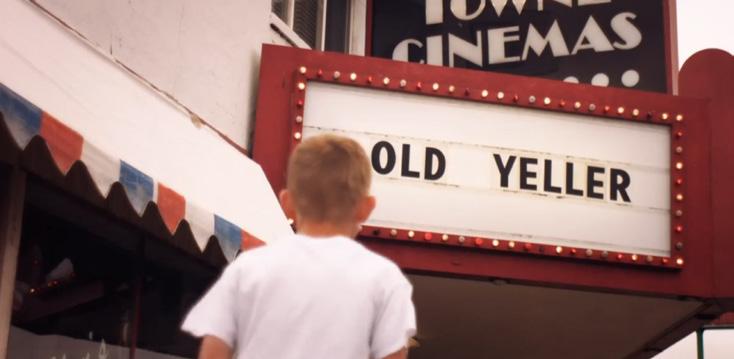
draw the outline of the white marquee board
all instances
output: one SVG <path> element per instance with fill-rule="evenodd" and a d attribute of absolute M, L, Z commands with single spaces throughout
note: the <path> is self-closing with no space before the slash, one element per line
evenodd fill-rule
<path fill-rule="evenodd" d="M 663 256 L 670 256 L 670 129 L 664 126 L 474 102 L 311 82 L 306 93 L 303 136 L 308 137 L 324 132 L 339 133 L 353 138 L 363 145 L 369 157 L 373 155 L 373 192 L 379 204 L 367 224 L 380 227 L 408 229 L 575 247 Z M 431 167 L 426 169 L 426 157 Z"/>

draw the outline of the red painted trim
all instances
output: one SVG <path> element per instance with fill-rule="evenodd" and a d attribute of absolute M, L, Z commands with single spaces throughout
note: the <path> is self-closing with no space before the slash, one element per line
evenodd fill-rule
<path fill-rule="evenodd" d="M 704 50 L 692 56 L 682 67 L 680 79 L 680 91 L 682 95 L 708 98 L 706 109 L 709 113 L 706 121 L 710 123 L 711 142 L 710 147 L 711 159 L 711 170 L 710 189 L 712 205 L 711 219 L 713 223 L 711 247 L 713 253 L 709 259 L 713 264 L 714 289 L 716 298 L 726 298 L 719 302 L 730 311 L 734 311 L 734 250 L 734 223 L 732 216 L 734 209 L 734 145 L 731 138 L 734 133 L 734 88 L 731 83 L 734 78 L 734 56 L 722 50 Z"/>
<path fill-rule="evenodd" d="M 571 251 L 564 251 L 562 247 L 549 246 L 535 243 L 519 243 L 525 248 L 524 252 L 539 255 L 550 255 L 559 250 L 567 257 L 606 261 L 616 259 L 615 263 L 623 263 L 674 268 L 682 268 L 685 261 L 683 257 L 686 231 L 683 225 L 686 199 L 685 188 L 685 163 L 686 153 L 683 143 L 686 137 L 684 116 L 679 112 L 669 112 L 663 108 L 658 112 L 650 110 L 643 112 L 638 108 L 628 109 L 620 105 L 611 106 L 591 103 L 586 104 L 579 101 L 569 104 L 565 101 L 547 96 L 540 98 L 534 95 L 513 95 L 512 100 L 507 100 L 505 93 L 501 91 L 491 92 L 485 88 L 475 88 L 475 84 L 467 83 L 463 93 L 457 90 L 455 85 L 445 85 L 442 89 L 439 82 L 428 83 L 424 85 L 421 81 L 405 78 L 391 80 L 390 73 L 383 71 L 383 75 L 362 74 L 355 72 L 342 73 L 338 70 L 325 72 L 321 69 L 309 69 L 300 65 L 294 72 L 295 76 L 291 102 L 291 121 L 291 150 L 301 139 L 303 124 L 298 118 L 302 119 L 305 102 L 305 95 L 309 81 L 327 82 L 348 86 L 375 88 L 385 91 L 403 92 L 472 101 L 537 108 L 552 111 L 595 114 L 603 117 L 636 122 L 645 121 L 670 127 L 671 139 L 671 201 L 672 205 L 671 248 L 677 249 L 668 257 L 642 256 L 635 253 L 599 251 L 582 248 L 575 248 Z M 370 227 L 363 235 L 371 235 L 387 239 L 396 239 L 397 235 L 392 235 L 393 228 Z M 503 245 L 492 246 L 492 250 L 503 250 L 516 251 L 513 241 L 502 241 Z M 403 228 L 399 234 L 413 233 L 415 229 Z M 478 242 L 494 240 L 487 238 L 473 238 Z M 574 251 L 580 251 L 587 255 L 579 256 Z M 434 233 L 425 234 L 439 236 L 446 234 Z M 451 243 L 446 241 L 440 243 L 446 245 Z M 506 247 L 505 242 L 511 245 Z"/>
<path fill-rule="evenodd" d="M 391 241 L 421 243 L 425 245 L 464 248 L 475 250 L 492 251 L 497 252 L 591 261 L 639 266 L 649 266 L 658 268 L 679 269 L 684 267 L 685 261 L 681 251 L 673 251 L 673 257 L 666 257 L 652 256 L 632 253 L 595 250 L 582 247 L 567 247 L 555 245 L 482 237 L 474 237 L 445 233 L 427 232 L 418 230 L 389 228 L 373 226 L 364 226 L 358 235 L 362 237 L 378 238 Z"/>
<path fill-rule="evenodd" d="M 729 313 L 725 313 L 718 318 L 718 319 L 713 322 L 714 325 L 734 325 L 734 312 L 727 312 Z"/>
<path fill-rule="evenodd" d="M 322 81 L 369 88 L 379 91 L 392 91 L 453 98 L 459 101 L 470 101 L 509 106 L 519 106 L 544 111 L 591 114 L 599 117 L 667 126 L 671 129 L 671 166 L 683 162 L 683 170 L 672 170 L 671 183 L 672 227 L 681 225 L 682 233 L 672 232 L 672 257 L 663 267 L 661 258 L 654 268 L 632 261 L 629 253 L 622 254 L 622 266 L 616 258 L 618 253 L 610 253 L 609 258 L 590 261 L 556 256 L 554 248 L 539 255 L 518 254 L 488 249 L 492 239 L 482 239 L 482 248 L 469 249 L 422 240 L 407 241 L 370 234 L 370 245 L 397 261 L 406 269 L 475 276 L 508 278 L 518 280 L 645 292 L 706 297 L 711 292 L 710 197 L 708 190 L 709 158 L 709 135 L 705 101 L 696 99 L 621 89 L 569 84 L 557 81 L 462 69 L 454 69 L 378 59 L 279 47 L 267 45 L 263 48 L 256 128 L 254 159 L 261 164 L 276 191 L 284 187 L 285 162 L 301 126 L 295 121 L 302 108 L 309 81 Z M 675 271 L 654 269 L 674 267 L 674 259 L 679 256 L 685 259 L 685 268 Z M 298 82 L 306 83 L 305 91 L 299 91 Z M 679 174 L 684 179 L 681 185 L 675 184 Z M 675 210 L 683 210 L 681 218 L 675 216 Z M 468 265 L 456 266 L 450 263 L 457 261 Z M 684 243 L 680 250 L 674 248 L 678 242 Z M 683 149 L 683 153 L 675 153 L 679 144 Z M 696 233 L 695 240 L 688 239 L 690 233 Z M 677 114 L 683 114 L 682 121 L 676 121 Z M 391 79 L 386 86 L 382 80 L 386 77 Z M 543 100 L 547 97 L 551 100 L 547 106 Z M 353 72 L 357 76 L 353 82 L 350 77 Z M 438 83 L 438 90 L 433 90 L 433 83 Z M 677 194 L 682 194 L 682 201 L 677 201 Z M 619 107 L 625 108 L 621 114 L 616 111 Z M 432 234 L 433 239 L 443 234 Z M 633 109 L 639 109 L 636 117 Z"/>

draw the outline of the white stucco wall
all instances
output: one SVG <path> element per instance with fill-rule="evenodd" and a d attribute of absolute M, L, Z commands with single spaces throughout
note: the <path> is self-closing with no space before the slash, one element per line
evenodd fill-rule
<path fill-rule="evenodd" d="M 200 246 L 204 248 L 215 228 L 214 213 L 266 242 L 292 232 L 272 190 L 259 165 L 231 146 L 212 130 L 191 119 L 186 111 L 155 91 L 105 56 L 101 54 L 25 0 L 0 0 L 0 83 L 53 116 L 85 138 L 81 155 L 101 194 L 107 195 L 111 185 L 120 179 L 120 159 L 187 198 L 186 217 Z M 133 202 L 140 214 L 147 203 Z"/>
<path fill-rule="evenodd" d="M 168 1 L 150 0 L 75 0 L 36 0 L 38 4 L 99 48 L 189 109 L 239 145 L 247 148 L 252 115 L 254 113 L 261 43 L 274 41 L 269 19 L 271 0 L 217 0 L 211 1 L 189 0 Z"/>

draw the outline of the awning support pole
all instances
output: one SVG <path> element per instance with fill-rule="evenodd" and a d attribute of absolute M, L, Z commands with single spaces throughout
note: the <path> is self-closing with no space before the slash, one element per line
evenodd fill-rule
<path fill-rule="evenodd" d="M 704 355 L 703 336 L 704 328 L 700 328 L 696 330 L 697 348 L 697 358 L 700 359 L 704 359 Z"/>
<path fill-rule="evenodd" d="M 0 169 L 0 358 L 6 358 L 10 328 L 18 254 L 20 246 L 26 183 L 26 173 L 14 166 L 9 171 Z"/>

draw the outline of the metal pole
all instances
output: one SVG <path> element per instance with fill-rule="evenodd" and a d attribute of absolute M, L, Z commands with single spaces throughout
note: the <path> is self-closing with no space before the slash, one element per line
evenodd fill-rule
<path fill-rule="evenodd" d="M 704 353 L 703 338 L 704 328 L 700 328 L 696 331 L 697 345 L 697 358 L 700 359 L 704 359 Z"/>
<path fill-rule="evenodd" d="M 20 246 L 26 183 L 26 173 L 15 167 L 7 171 L 0 169 L 0 358 L 6 358 L 11 321 L 13 296 L 14 290 L 18 254 Z"/>
<path fill-rule="evenodd" d="M 134 266 L 133 293 L 133 305 L 134 307 L 131 338 L 130 344 L 129 359 L 135 359 L 140 331 L 141 314 L 142 296 L 145 282 L 144 275 L 145 271 L 144 267 L 145 263 L 145 241 L 141 238 L 137 249 L 135 253 Z"/>

